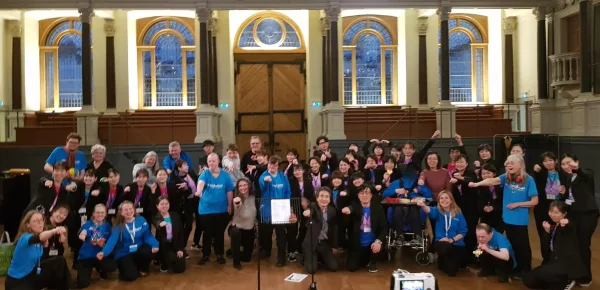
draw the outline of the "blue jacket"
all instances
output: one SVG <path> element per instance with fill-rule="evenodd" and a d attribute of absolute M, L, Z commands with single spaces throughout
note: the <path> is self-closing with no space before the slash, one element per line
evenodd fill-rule
<path fill-rule="evenodd" d="M 276 199 L 291 199 L 291 191 L 289 181 L 287 177 L 282 172 L 278 172 L 276 176 L 270 175 L 267 169 L 259 178 L 259 184 L 261 192 L 261 198 L 260 207 L 259 211 L 261 216 L 261 221 L 266 223 L 270 222 L 271 214 L 271 200 Z M 265 182 L 264 179 L 266 176 L 270 176 L 272 180 L 269 182 Z"/>
<path fill-rule="evenodd" d="M 134 222 L 129 224 L 125 224 L 125 229 L 121 230 L 121 225 L 116 225 L 113 229 L 110 237 L 102 250 L 105 256 L 110 255 L 115 249 L 115 261 L 129 254 L 130 252 L 130 246 L 136 244 L 138 248 L 145 244 L 149 245 L 153 248 L 159 248 L 159 243 L 152 234 L 150 227 L 145 218 L 136 216 Z M 134 237 L 133 242 L 131 236 L 134 232 Z"/>
<path fill-rule="evenodd" d="M 168 155 L 164 158 L 163 163 L 163 168 L 169 170 L 173 171 L 175 169 L 175 165 L 176 159 L 174 159 L 169 155 Z M 190 168 L 193 168 L 193 164 L 191 158 L 186 153 L 182 151 L 180 154 L 180 159 L 186 162 Z"/>
<path fill-rule="evenodd" d="M 435 241 L 438 241 L 442 238 L 453 238 L 460 233 L 464 238 L 454 243 L 455 246 L 465 246 L 464 239 L 467 233 L 467 224 L 465 219 L 462 213 L 459 213 L 451 217 L 449 212 L 445 213 L 441 213 L 438 207 L 435 206 L 430 208 L 429 217 L 433 220 L 435 220 L 434 230 L 435 236 Z M 448 230 L 445 229 L 448 225 Z"/>
<path fill-rule="evenodd" d="M 95 259 L 97 254 L 102 251 L 102 247 L 97 245 L 97 241 L 100 239 L 104 239 L 105 244 L 107 242 L 111 234 L 111 227 L 110 223 L 106 222 L 97 227 L 93 221 L 87 221 L 81 228 L 78 234 L 85 229 L 87 233 L 86 238 L 81 247 L 78 258 L 80 260 L 91 259 Z"/>

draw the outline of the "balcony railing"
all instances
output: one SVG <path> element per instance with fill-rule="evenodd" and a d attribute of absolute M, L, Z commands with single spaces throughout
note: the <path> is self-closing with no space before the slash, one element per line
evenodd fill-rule
<path fill-rule="evenodd" d="M 580 70 L 579 68 L 580 64 L 580 57 L 579 53 L 562 53 L 564 54 L 551 55 L 549 57 L 551 65 L 550 69 L 551 81 L 551 86 L 556 87 L 568 85 L 579 84 L 580 82 L 580 76 L 579 78 Z"/>

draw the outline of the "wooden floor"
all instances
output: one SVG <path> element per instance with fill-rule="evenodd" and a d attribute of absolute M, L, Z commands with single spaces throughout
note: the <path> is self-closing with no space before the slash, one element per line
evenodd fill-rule
<path fill-rule="evenodd" d="M 157 290 L 162 289 L 176 290 L 243 289 L 257 289 L 257 264 L 256 260 L 248 264 L 243 264 L 244 268 L 240 271 L 232 268 L 231 260 L 228 260 L 226 265 L 217 265 L 213 258 L 209 264 L 202 266 L 197 265 L 200 255 L 200 251 L 190 251 L 191 256 L 187 263 L 187 269 L 185 273 L 176 275 L 168 273 L 160 273 L 157 266 L 152 266 L 152 272 L 146 277 L 131 283 L 122 282 L 117 279 L 118 273 L 113 273 L 108 280 L 104 281 L 99 280 L 98 275 L 94 272 L 92 286 L 88 289 L 119 289 L 123 287 L 136 287 L 131 289 Z M 518 281 L 514 281 L 509 284 L 499 284 L 495 277 L 489 278 L 480 278 L 475 275 L 475 270 L 462 270 L 457 277 L 450 278 L 436 270 L 435 265 L 420 266 L 415 263 L 413 251 L 408 249 L 400 252 L 395 263 L 378 263 L 379 272 L 375 273 L 370 273 L 364 270 L 353 273 L 344 270 L 334 273 L 321 271 L 314 276 L 319 290 L 365 290 L 390 289 L 390 275 L 395 269 L 400 268 L 414 272 L 432 272 L 439 281 L 441 290 L 467 289 L 472 290 L 484 290 L 527 289 Z M 270 261 L 261 260 L 261 289 L 284 290 L 308 289 L 310 282 L 310 276 L 300 283 L 284 282 L 284 278 L 293 273 L 303 273 L 303 269 L 298 263 L 291 263 L 283 268 L 276 268 L 274 256 Z M 592 266 L 593 276 L 597 279 L 600 275 L 600 231 L 596 231 L 592 243 Z M 533 251 L 534 266 L 539 264 L 541 260 L 536 229 L 531 224 L 529 232 Z M 595 280 L 595 285 L 586 289 L 600 289 L 600 280 Z M 4 278 L 0 278 L 0 289 L 4 289 Z M 345 256 L 340 256 L 341 265 L 345 265 Z M 72 271 L 74 279 L 77 272 Z"/>

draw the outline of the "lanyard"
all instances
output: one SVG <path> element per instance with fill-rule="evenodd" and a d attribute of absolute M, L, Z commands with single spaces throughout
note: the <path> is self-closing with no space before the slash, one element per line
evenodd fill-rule
<path fill-rule="evenodd" d="M 301 197 L 304 197 L 304 183 L 300 184 L 299 183 Z"/>
<path fill-rule="evenodd" d="M 49 210 L 51 213 L 53 209 L 56 206 L 60 192 L 60 187 L 59 185 L 58 189 L 57 191 L 55 186 L 56 193 L 55 198 Z"/>
<path fill-rule="evenodd" d="M 111 208 L 113 204 L 116 197 L 116 192 L 114 193 L 111 192 L 109 195 L 106 206 L 107 208 Z"/>
<path fill-rule="evenodd" d="M 316 189 L 320 187 L 320 174 L 316 175 L 315 176 L 313 173 L 312 178 L 313 187 Z"/>
<path fill-rule="evenodd" d="M 446 237 L 448 237 L 448 232 L 452 224 L 452 219 L 451 215 L 449 215 L 447 216 L 444 212 L 443 216 L 444 214 L 445 225 Z"/>
<path fill-rule="evenodd" d="M 135 207 L 139 207 L 139 203 L 141 202 L 141 198 L 143 193 L 143 189 L 138 189 L 138 193 L 137 191 L 135 202 L 134 205 Z"/>
<path fill-rule="evenodd" d="M 554 250 L 553 245 L 554 247 L 554 240 L 555 236 L 558 226 L 559 225 L 555 225 L 551 235 L 550 248 L 552 252 Z"/>
<path fill-rule="evenodd" d="M 371 182 L 374 183 L 375 183 L 375 175 L 374 170 L 371 169 L 370 172 Z"/>
<path fill-rule="evenodd" d="M 463 195 L 462 186 L 462 184 L 458 184 L 458 186 L 457 187 L 459 192 L 461 196 Z"/>
<path fill-rule="evenodd" d="M 490 200 L 495 200 L 497 197 L 495 190 L 495 186 L 490 186 L 489 189 Z"/>
<path fill-rule="evenodd" d="M 136 232 L 135 223 L 135 219 L 132 224 L 132 228 L 133 228 L 131 231 L 126 223 L 125 225 L 133 243 L 135 243 L 135 236 Z"/>

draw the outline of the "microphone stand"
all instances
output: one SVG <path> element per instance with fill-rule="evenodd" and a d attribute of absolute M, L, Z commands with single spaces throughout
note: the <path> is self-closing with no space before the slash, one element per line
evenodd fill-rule
<path fill-rule="evenodd" d="M 318 253 L 317 255 L 313 255 L 313 251 L 314 251 L 312 243 L 313 239 L 313 233 L 312 229 L 313 225 L 313 214 L 312 203 L 309 207 L 310 211 L 309 220 L 309 243 L 310 253 L 304 253 L 306 254 L 304 255 L 309 254 L 311 258 L 310 261 L 311 265 L 310 266 L 314 265 L 313 260 L 314 258 L 318 259 Z M 311 274 L 311 283 L 309 287 L 309 290 L 317 290 L 317 285 L 314 279 L 314 273 L 315 273 L 317 269 L 312 269 L 313 270 Z M 318 261 L 317 263 L 317 267 L 318 269 Z M 307 262 L 305 258 L 305 263 Z"/>

